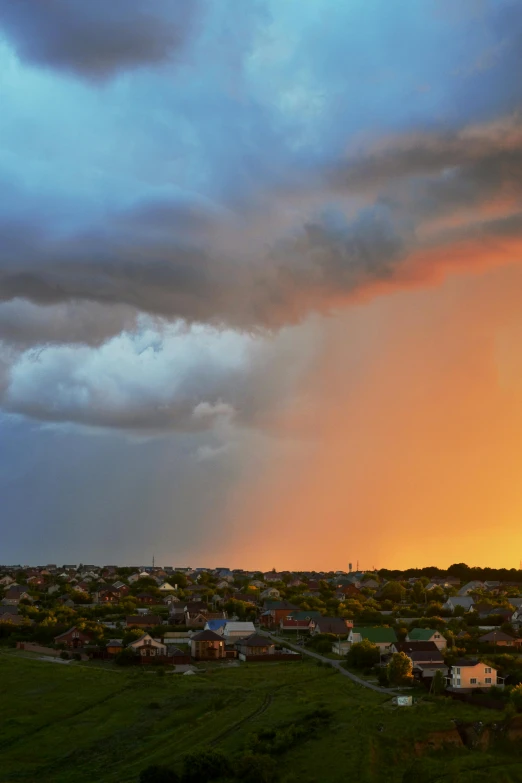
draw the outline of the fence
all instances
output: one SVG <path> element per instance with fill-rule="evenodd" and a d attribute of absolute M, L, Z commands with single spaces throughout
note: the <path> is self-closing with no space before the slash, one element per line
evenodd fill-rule
<path fill-rule="evenodd" d="M 503 700 L 491 698 L 486 695 L 467 693 L 460 693 L 453 691 L 447 691 L 445 695 L 449 695 L 453 699 L 478 706 L 498 710 L 505 710 L 506 703 Z"/>
<path fill-rule="evenodd" d="M 248 655 L 243 653 L 239 653 L 239 660 L 247 662 L 265 662 L 288 661 L 295 661 L 303 659 L 301 653 L 276 653 L 264 655 Z"/>

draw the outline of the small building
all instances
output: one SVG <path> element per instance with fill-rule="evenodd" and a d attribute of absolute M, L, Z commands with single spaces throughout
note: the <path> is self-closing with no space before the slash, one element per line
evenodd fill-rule
<path fill-rule="evenodd" d="M 112 639 L 107 642 L 106 647 L 106 652 L 112 656 L 116 655 L 122 651 L 124 646 L 122 639 Z"/>
<path fill-rule="evenodd" d="M 67 631 L 54 637 L 54 643 L 61 646 L 62 644 L 71 649 L 80 648 L 92 642 L 92 637 L 77 627 L 75 625 Z"/>
<path fill-rule="evenodd" d="M 474 659 L 459 659 L 451 668 L 449 676 L 447 679 L 448 686 L 448 690 L 463 692 L 481 689 L 487 689 L 493 686 L 503 685 L 503 679 L 498 677 L 496 669 L 486 664 Z"/>
<path fill-rule="evenodd" d="M 216 660 L 225 659 L 226 655 L 225 646 L 225 642 L 222 636 L 210 630 L 204 630 L 192 636 L 191 641 L 191 656 L 197 660 Z"/>
<path fill-rule="evenodd" d="M 240 654 L 247 656 L 252 656 L 273 655 L 275 652 L 275 645 L 269 637 L 261 636 L 263 635 L 255 633 L 248 637 L 241 639 L 235 643 Z"/>

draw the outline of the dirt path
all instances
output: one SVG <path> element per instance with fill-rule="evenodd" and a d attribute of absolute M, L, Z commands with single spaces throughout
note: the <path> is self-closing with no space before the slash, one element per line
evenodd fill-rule
<path fill-rule="evenodd" d="M 379 693 L 396 695 L 396 691 L 390 688 L 386 688 L 372 684 L 365 680 L 350 672 L 341 665 L 342 661 L 331 659 L 309 650 L 303 647 L 297 646 L 285 640 L 285 644 L 297 651 L 321 661 L 331 666 L 339 671 L 343 675 L 347 677 L 357 684 Z M 275 642 L 280 644 L 282 640 L 279 638 L 267 632 L 263 632 L 267 635 Z"/>

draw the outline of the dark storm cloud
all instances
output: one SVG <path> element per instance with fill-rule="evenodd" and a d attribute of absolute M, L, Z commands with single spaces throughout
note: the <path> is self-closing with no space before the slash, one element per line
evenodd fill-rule
<path fill-rule="evenodd" d="M 179 51 L 191 29 L 199 4 L 199 0 L 85 0 L 0 0 L 0 28 L 13 44 L 20 58 L 35 65 L 71 72 L 83 78 L 95 80 L 107 79 L 120 71 L 146 65 L 153 65 L 166 61 Z"/>

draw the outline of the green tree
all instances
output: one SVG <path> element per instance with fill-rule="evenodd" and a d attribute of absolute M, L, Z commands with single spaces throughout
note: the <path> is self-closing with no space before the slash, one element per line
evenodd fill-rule
<path fill-rule="evenodd" d="M 407 685 L 411 684 L 413 679 L 412 672 L 412 660 L 403 652 L 393 653 L 393 654 L 387 666 L 388 677 L 390 684 L 394 686 Z"/>
<path fill-rule="evenodd" d="M 380 659 L 380 652 L 378 647 L 366 639 L 360 642 L 352 644 L 347 656 L 348 665 L 362 669 L 371 667 L 379 663 Z"/>
<path fill-rule="evenodd" d="M 382 589 L 380 595 L 381 600 L 390 600 L 396 603 L 400 603 L 405 595 L 405 589 L 399 582 L 395 581 L 389 581 Z"/>

